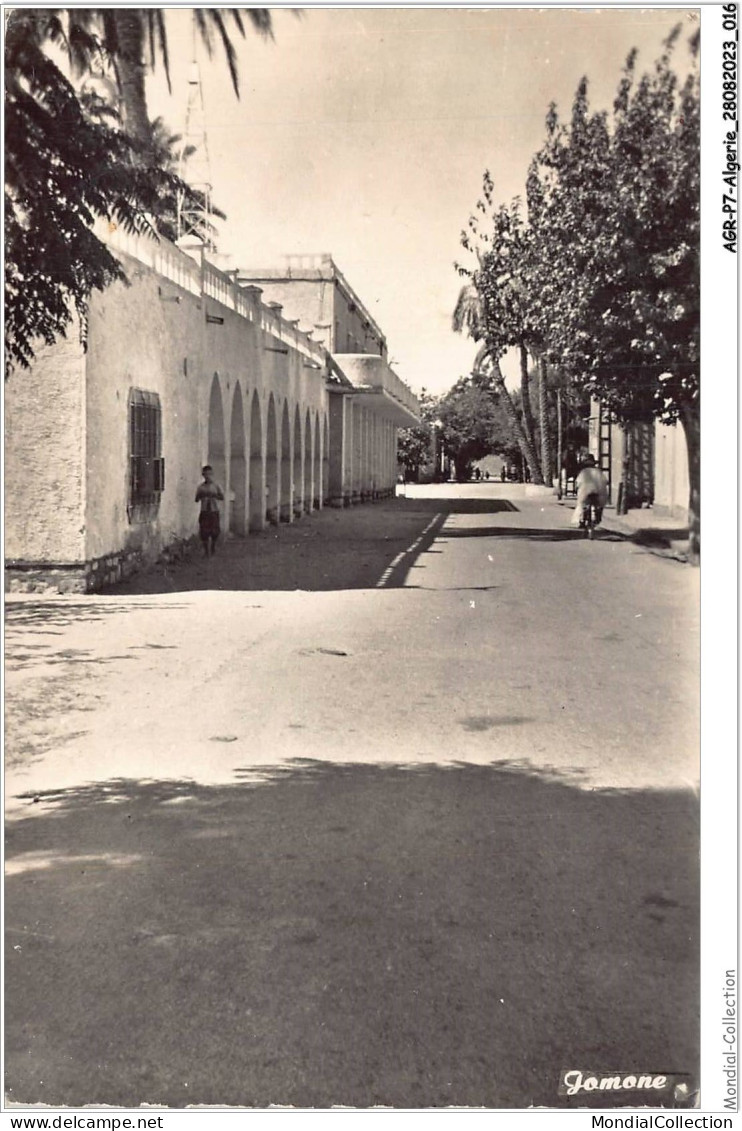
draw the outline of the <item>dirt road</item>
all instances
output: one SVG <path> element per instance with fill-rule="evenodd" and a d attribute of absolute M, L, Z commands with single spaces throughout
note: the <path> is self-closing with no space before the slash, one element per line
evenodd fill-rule
<path fill-rule="evenodd" d="M 608 536 L 592 544 L 574 536 L 563 508 L 491 486 L 467 499 L 421 497 L 334 513 L 223 547 L 223 554 L 140 577 L 104 597 L 12 598 L 7 606 L 7 1096 L 17 1102 L 266 1106 L 555 1106 L 561 1069 L 695 1072 L 697 1065 L 697 572 Z"/>

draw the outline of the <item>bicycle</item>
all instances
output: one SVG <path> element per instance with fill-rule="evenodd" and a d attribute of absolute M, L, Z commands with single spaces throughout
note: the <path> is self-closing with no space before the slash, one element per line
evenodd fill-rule
<path fill-rule="evenodd" d="M 602 509 L 597 494 L 592 494 L 588 496 L 583 505 L 582 517 L 580 523 L 580 528 L 584 529 L 587 538 L 593 540 L 595 529 L 600 524 L 602 516 Z"/>

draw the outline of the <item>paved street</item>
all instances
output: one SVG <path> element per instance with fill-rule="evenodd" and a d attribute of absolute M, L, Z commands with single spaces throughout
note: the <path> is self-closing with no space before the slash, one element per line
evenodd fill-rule
<path fill-rule="evenodd" d="M 407 488 L 407 497 L 341 512 L 328 510 L 290 527 L 222 545 L 218 557 L 162 567 L 99 597 L 9 597 L 6 640 L 7 972 L 6 1070 L 9 1100 L 48 1103 L 412 1106 L 555 1107 L 561 1069 L 695 1073 L 698 1041 L 698 571 L 608 531 L 590 543 L 569 527 L 570 509 L 517 486 Z"/>

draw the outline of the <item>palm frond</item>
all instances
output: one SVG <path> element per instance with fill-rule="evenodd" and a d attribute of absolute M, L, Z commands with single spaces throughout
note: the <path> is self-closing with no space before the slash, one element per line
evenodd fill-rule
<path fill-rule="evenodd" d="M 254 30 L 259 34 L 265 38 L 274 39 L 274 35 L 271 12 L 267 9 L 250 8 L 245 10 L 252 25 Z M 228 11 L 233 15 L 243 35 L 241 16 L 241 9 L 229 9 Z M 295 9 L 295 14 L 300 16 L 301 12 Z"/>
<path fill-rule="evenodd" d="M 228 65 L 230 76 L 235 93 L 239 98 L 239 80 L 236 51 L 228 33 L 220 9 L 208 9 L 210 18 L 221 39 Z"/>
<path fill-rule="evenodd" d="M 461 288 L 452 317 L 452 327 L 455 332 L 460 333 L 465 331 L 477 341 L 483 334 L 483 309 L 481 297 L 475 285 L 471 283 Z"/>
<path fill-rule="evenodd" d="M 168 43 L 163 11 L 159 9 L 150 9 L 146 11 L 147 21 L 147 30 L 150 49 L 150 63 L 153 69 L 158 52 L 162 61 L 169 92 L 172 92 Z"/>

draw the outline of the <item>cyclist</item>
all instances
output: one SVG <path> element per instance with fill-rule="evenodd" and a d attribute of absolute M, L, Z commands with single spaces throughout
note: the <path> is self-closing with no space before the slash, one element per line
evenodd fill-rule
<path fill-rule="evenodd" d="M 584 527 L 583 511 L 591 495 L 596 495 L 596 523 L 600 523 L 602 516 L 602 512 L 607 500 L 608 490 L 606 478 L 596 465 L 595 457 L 588 455 L 582 460 L 582 468 L 577 476 L 576 483 L 577 501 L 571 522 L 575 526 Z"/>

